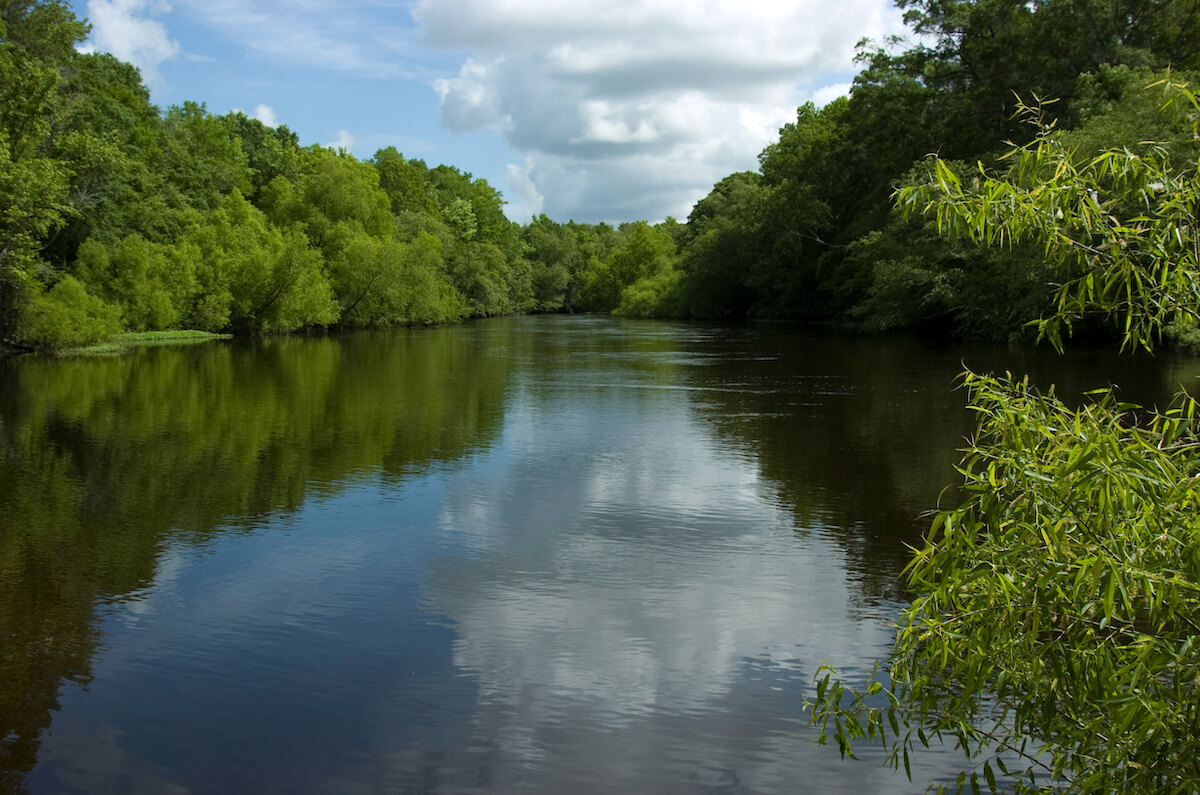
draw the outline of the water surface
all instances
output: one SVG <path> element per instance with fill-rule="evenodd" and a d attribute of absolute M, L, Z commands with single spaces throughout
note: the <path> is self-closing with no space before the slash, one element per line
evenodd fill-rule
<path fill-rule="evenodd" d="M 119 359 L 0 361 L 0 773 L 0 788 L 33 792 L 644 792 L 648 793 L 907 792 L 915 788 L 866 752 L 864 762 L 841 762 L 835 749 L 814 746 L 800 704 L 818 667 L 828 661 L 859 677 L 887 650 L 904 594 L 896 577 L 944 485 L 971 425 L 953 381 L 961 368 L 1026 370 L 1068 395 L 1112 382 L 1129 398 L 1158 401 L 1200 371 L 1191 359 L 1133 360 L 1007 348 L 930 348 L 914 342 L 846 339 L 806 332 L 555 317 L 496 320 L 453 328 L 148 349 Z M 954 769 L 948 754 L 929 754 L 916 772 L 922 780 Z"/>

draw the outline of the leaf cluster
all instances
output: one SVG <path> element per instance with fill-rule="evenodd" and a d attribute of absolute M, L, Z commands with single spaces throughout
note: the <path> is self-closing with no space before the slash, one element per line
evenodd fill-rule
<path fill-rule="evenodd" d="M 977 175 L 966 183 L 945 160 L 935 159 L 933 180 L 901 188 L 895 198 L 903 216 L 932 215 L 941 233 L 1001 249 L 1029 240 L 1041 246 L 1047 262 L 1055 267 L 1058 282 L 1053 312 L 1036 322 L 1040 333 L 1059 349 L 1076 322 L 1097 315 L 1115 320 L 1125 347 L 1152 348 L 1166 325 L 1184 318 L 1195 321 L 1200 313 L 1200 237 L 1196 225 L 1200 185 L 1195 161 L 1177 162 L 1163 145 L 1148 141 L 1138 148 L 1116 147 L 1081 161 L 1063 142 L 1043 114 L 1044 105 L 1021 106 L 1018 112 L 1039 129 L 1032 143 L 1009 150 L 1007 171 L 995 176 L 981 165 Z M 1163 81 L 1164 109 L 1195 129 L 1200 104 L 1185 84 Z"/>
<path fill-rule="evenodd" d="M 1050 785 L 1081 792 L 1190 792 L 1200 785 L 1200 762 L 1194 752 L 1200 739 L 1200 619 L 1195 608 L 1200 592 L 1200 451 L 1195 400 L 1182 394 L 1168 412 L 1147 414 L 1102 389 L 1079 411 L 1030 388 L 1028 381 L 969 374 L 963 377 L 980 425 L 959 466 L 966 498 L 960 506 L 939 512 L 906 574 L 918 596 L 905 613 L 890 661 L 888 687 L 877 681 L 857 697 L 827 672 L 818 689 L 814 720 L 845 748 L 861 736 L 890 742 L 893 763 L 933 736 L 951 736 L 995 790 L 992 767 L 1017 778 L 1018 790 Z M 887 707 L 869 707 L 864 696 L 886 691 Z"/>

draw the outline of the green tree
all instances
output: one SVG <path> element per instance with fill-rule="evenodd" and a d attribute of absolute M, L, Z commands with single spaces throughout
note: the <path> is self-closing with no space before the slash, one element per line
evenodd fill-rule
<path fill-rule="evenodd" d="M 760 296 L 753 274 L 754 268 L 768 256 L 773 243 L 773 230 L 768 230 L 766 223 L 766 207 L 772 196 L 772 189 L 764 186 L 760 175 L 753 172 L 738 172 L 718 182 L 709 194 L 695 205 L 688 219 L 680 266 L 684 274 L 682 288 L 685 313 L 693 317 L 742 319 L 749 314 Z"/>
<path fill-rule="evenodd" d="M 377 238 L 358 232 L 345 246 L 342 255 L 331 264 L 331 281 L 342 302 L 341 322 L 348 325 L 363 326 L 385 326 L 401 324 L 428 324 L 459 320 L 468 312 L 466 303 L 450 281 L 442 266 L 441 241 L 431 234 L 421 233 L 411 242 L 405 243 Z"/>
<path fill-rule="evenodd" d="M 674 270 L 678 258 L 674 241 L 666 230 L 652 226 L 643 220 L 623 225 L 619 235 L 619 242 L 604 261 L 596 257 L 589 258 L 584 289 L 588 308 L 594 311 L 612 311 L 620 304 L 622 291 L 640 280 L 655 278 Z"/>
<path fill-rule="evenodd" d="M 116 308 L 89 294 L 82 283 L 69 275 L 64 277 L 48 290 L 36 290 L 23 305 L 19 339 L 40 348 L 52 350 L 87 345 L 107 338 L 121 331 L 121 321 Z"/>
<path fill-rule="evenodd" d="M 524 230 L 524 239 L 531 268 L 531 281 L 536 311 L 548 312 L 574 309 L 572 284 L 578 280 L 586 261 L 579 247 L 578 237 L 572 234 L 570 229 L 549 219 L 544 213 L 533 219 Z"/>
<path fill-rule="evenodd" d="M 42 262 L 39 255 L 45 236 L 73 213 L 69 192 L 71 172 L 68 166 L 48 152 L 54 115 L 59 107 L 60 69 L 72 56 L 75 44 L 84 38 L 87 26 L 75 19 L 68 7 L 60 2 L 0 2 L 0 342 L 11 340 L 16 332 L 21 306 L 32 290 L 36 292 L 35 276 Z"/>
<path fill-rule="evenodd" d="M 247 196 L 255 201 L 264 187 L 278 176 L 293 180 L 299 177 L 302 157 L 298 136 L 284 125 L 269 127 L 257 119 L 248 118 L 243 112 L 235 112 L 219 118 L 239 143 L 249 169 L 251 189 Z"/>
<path fill-rule="evenodd" d="M 223 197 L 236 190 L 245 195 L 253 191 L 249 161 L 229 117 L 219 118 L 209 113 L 204 104 L 189 101 L 180 106 L 171 106 L 165 115 L 164 122 L 167 133 L 160 166 L 169 184 L 178 191 L 185 206 L 201 209 L 212 209 L 220 203 Z"/>
<path fill-rule="evenodd" d="M 861 737 L 884 741 L 893 764 L 908 763 L 911 748 L 933 736 L 954 738 L 968 759 L 956 789 L 997 788 L 997 772 L 1020 792 L 1046 787 L 1082 792 L 1193 792 L 1200 788 L 1200 645 L 1195 603 L 1200 593 L 1200 515 L 1195 484 L 1200 476 L 1200 431 L 1195 400 L 1185 395 L 1162 414 L 1118 403 L 1109 390 L 1077 411 L 1031 389 L 1026 381 L 968 374 L 965 379 L 980 426 L 962 461 L 964 502 L 937 514 L 926 541 L 906 571 L 916 599 L 904 612 L 884 678 L 856 693 L 829 671 L 819 681 L 812 719 L 848 753 Z M 1061 280 L 1054 312 L 1037 323 L 1056 347 L 1077 320 L 1095 312 L 1116 322 L 1125 347 L 1153 347 L 1166 323 L 1200 311 L 1194 220 L 1200 198 L 1196 160 L 1174 161 L 1165 146 L 1148 145 L 1139 153 L 1120 147 L 1079 163 L 1043 125 L 1032 142 L 1011 152 L 1009 172 L 962 181 L 950 166 L 937 160 L 932 181 L 900 190 L 897 203 L 908 213 L 929 213 L 943 230 L 994 247 L 1029 239 L 1041 245 Z M 1184 86 L 1164 82 L 1168 110 L 1194 134 L 1200 100 Z"/>
<path fill-rule="evenodd" d="M 72 152 L 55 144 L 55 156 L 68 163 L 73 173 L 70 190 L 72 206 L 76 211 L 48 241 L 43 256 L 57 268 L 69 269 L 83 241 L 92 238 L 110 246 L 134 233 L 156 242 L 168 242 L 178 231 L 178 211 L 182 206 L 182 196 L 164 180 L 161 165 L 167 130 L 157 109 L 152 104 L 137 68 L 107 54 L 74 54 L 63 71 L 62 106 L 55 123 L 55 139 L 70 141 L 82 138 L 104 144 L 89 158 L 74 157 Z"/>
<path fill-rule="evenodd" d="M 191 326 L 206 330 L 232 329 L 247 331 L 293 331 L 304 327 L 330 325 L 338 320 L 339 308 L 324 270 L 321 252 L 311 247 L 303 232 L 296 226 L 281 229 L 270 224 L 266 216 L 236 191 L 224 199 L 218 208 L 206 216 L 195 215 L 183 239 L 202 252 L 196 268 L 198 296 L 191 313 Z"/>
<path fill-rule="evenodd" d="M 284 226 L 299 223 L 313 244 L 321 248 L 326 257 L 335 256 L 338 237 L 333 233 L 337 224 L 348 224 L 374 237 L 389 237 L 395 230 L 388 197 L 379 186 L 379 175 L 371 165 L 357 161 L 352 155 L 339 155 L 318 146 L 306 150 L 300 178 L 294 182 L 282 176 L 276 178 L 265 188 L 261 203 L 274 224 Z"/>
<path fill-rule="evenodd" d="M 439 208 L 431 186 L 428 180 L 428 169 L 424 162 L 419 160 L 406 160 L 400 152 L 393 147 L 387 147 L 376 152 L 371 161 L 379 173 L 380 186 L 388 195 L 393 214 L 398 215 L 406 211 L 435 216 L 439 214 Z"/>
<path fill-rule="evenodd" d="M 174 245 L 154 243 L 132 233 L 114 246 L 111 252 L 95 240 L 88 240 L 81 246 L 76 266 L 78 275 L 99 294 L 120 308 L 122 320 L 127 329 L 137 331 L 177 328 L 190 309 L 197 290 L 196 273 L 200 252 L 193 244 Z"/>

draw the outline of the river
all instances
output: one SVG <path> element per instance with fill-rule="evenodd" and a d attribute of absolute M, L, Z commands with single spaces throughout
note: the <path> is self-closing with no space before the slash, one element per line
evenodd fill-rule
<path fill-rule="evenodd" d="M 682 793 L 911 792 L 956 769 L 954 751 L 934 751 L 916 760 L 913 785 L 867 748 L 856 763 L 815 744 L 801 706 L 818 667 L 829 662 L 859 680 L 886 651 L 905 595 L 898 576 L 953 470 L 971 421 L 954 381 L 961 368 L 1026 372 L 1068 397 L 1113 382 L 1129 400 L 1160 401 L 1200 375 L 1200 361 L 1166 356 L 1150 359 L 1005 347 L 952 347 L 779 328 L 738 328 L 575 317 L 493 319 L 456 327 L 139 349 L 122 357 L 63 360 L 21 357 L 0 362 L 0 791 L 43 793 L 429 792 Z"/>

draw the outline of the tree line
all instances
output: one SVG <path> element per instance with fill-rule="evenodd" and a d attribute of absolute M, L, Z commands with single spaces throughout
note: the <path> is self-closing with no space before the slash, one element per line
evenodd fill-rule
<path fill-rule="evenodd" d="M 1122 403 L 1114 387 L 1098 389 L 1078 409 L 1032 387 L 1028 379 L 967 372 L 963 378 L 978 425 L 959 465 L 963 501 L 937 512 L 905 575 L 914 600 L 903 612 L 885 670 L 859 690 L 826 667 L 819 673 L 811 720 L 848 755 L 861 740 L 883 743 L 892 765 L 910 770 L 910 751 L 938 740 L 953 742 L 966 758 L 952 791 L 1192 793 L 1200 786 L 1200 767 L 1195 752 L 1200 734 L 1200 657 L 1196 601 L 1200 588 L 1200 513 L 1196 511 L 1200 470 L 1199 404 L 1183 389 L 1167 409 Z M 1004 253 L 1035 243 L 1058 282 L 1051 310 L 1035 324 L 1058 351 L 1074 326 L 1091 318 L 1113 321 L 1123 348 L 1155 349 L 1173 323 L 1193 328 L 1200 317 L 1200 248 L 1195 222 L 1200 204 L 1200 172 L 1194 151 L 1182 157 L 1159 141 L 1115 147 L 1083 160 L 1057 133 L 1040 106 L 1021 110 L 1039 131 L 1032 141 L 1010 150 L 1006 168 L 963 181 L 948 161 L 936 160 L 925 182 L 906 187 L 896 195 L 901 214 L 931 218 L 946 235 Z M 1184 85 L 1166 78 L 1153 86 L 1162 123 L 1190 142 L 1200 136 L 1200 96 Z"/>
<path fill-rule="evenodd" d="M 859 45 L 857 74 L 850 95 L 819 108 L 807 103 L 759 157 L 759 170 L 729 175 L 695 206 L 682 233 L 674 292 L 664 291 L 657 312 L 704 318 L 769 318 L 844 322 L 871 330 L 916 329 L 947 337 L 1002 340 L 1028 335 L 1025 323 L 1050 311 L 1054 296 L 1042 251 L 1032 244 L 999 251 L 941 237 L 932 219 L 902 217 L 891 205 L 895 189 L 925 181 L 933 152 L 969 180 L 979 164 L 997 168 L 1005 152 L 1034 138 L 1038 130 L 1015 115 L 1021 102 L 1056 99 L 1043 112 L 1077 156 L 1084 159 L 1112 146 L 1131 146 L 1150 138 L 1168 143 L 1182 156 L 1194 151 L 1193 140 L 1156 113 L 1161 98 L 1142 89 L 1171 69 L 1177 80 L 1200 66 L 1200 24 L 1195 3 L 1168 0 L 897 0 L 918 43 L 897 40 Z"/>
<path fill-rule="evenodd" d="M 0 340 L 9 345 L 60 347 L 95 341 L 116 332 L 184 328 L 240 332 L 280 332 L 311 328 L 438 323 L 479 316 L 531 312 L 611 312 L 631 316 L 734 320 L 757 318 L 839 322 L 875 330 L 916 329 L 947 337 L 1001 340 L 1027 336 L 1026 321 L 1049 312 L 1054 294 L 1043 258 L 1034 245 L 996 251 L 942 238 L 932 221 L 892 210 L 893 190 L 923 181 L 933 152 L 968 179 L 976 162 L 996 166 L 1008 144 L 1027 143 L 1036 131 L 1013 116 L 1019 102 L 1053 98 L 1047 118 L 1080 156 L 1154 137 L 1188 152 L 1195 144 L 1163 124 L 1145 87 L 1169 67 L 1177 77 L 1200 67 L 1200 28 L 1194 3 L 1182 0 L 899 0 L 916 39 L 861 44 L 852 92 L 822 107 L 806 103 L 760 156 L 758 170 L 730 174 L 695 205 L 685 223 L 561 224 L 541 215 L 520 226 L 504 217 L 502 195 L 485 181 L 447 165 L 431 166 L 386 147 L 364 162 L 343 151 L 303 145 L 286 126 L 270 127 L 239 112 L 217 116 L 193 101 L 158 111 L 135 68 L 108 55 L 75 51 L 88 28 L 59 0 L 0 2 L 0 310 Z M 1165 330 L 1183 341 L 1198 336 L 1187 324 Z"/>
<path fill-rule="evenodd" d="M 447 165 L 432 166 L 387 147 L 366 161 L 321 146 L 303 146 L 287 126 L 270 127 L 237 111 L 215 116 L 202 104 L 189 102 L 158 111 L 136 68 L 109 55 L 77 52 L 88 26 L 57 0 L 20 0 L 0 5 L 0 345 L 57 348 L 86 344 L 120 332 L 183 329 L 260 333 L 340 326 L 356 327 L 438 323 L 508 313 L 605 308 L 615 280 L 644 275 L 629 260 L 661 242 L 643 223 L 621 231 L 604 224 L 556 224 L 543 217 L 524 228 L 504 217 L 502 195 L 485 181 Z"/>

